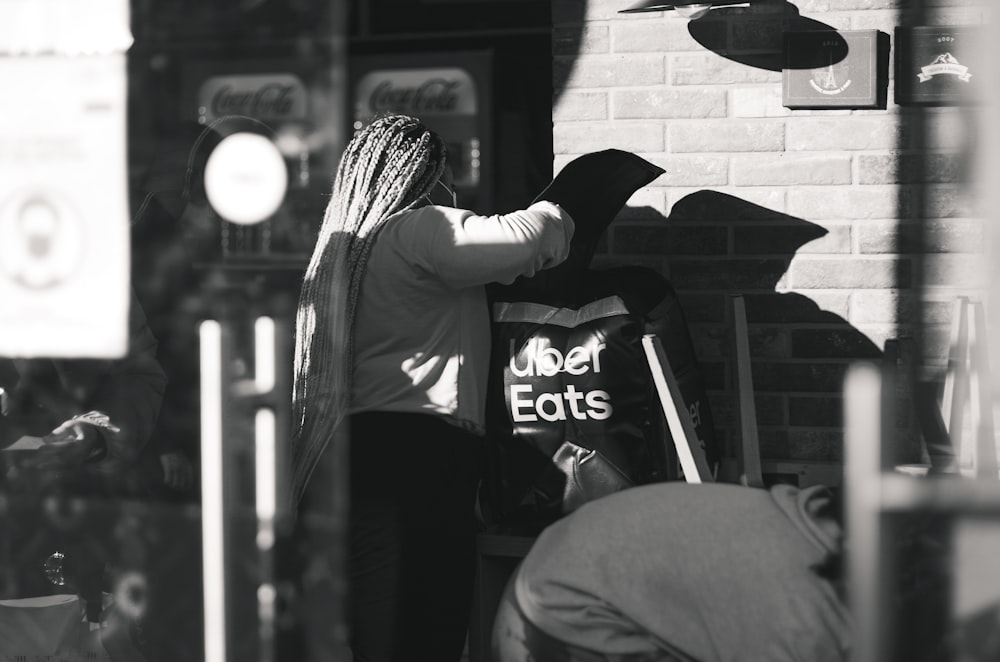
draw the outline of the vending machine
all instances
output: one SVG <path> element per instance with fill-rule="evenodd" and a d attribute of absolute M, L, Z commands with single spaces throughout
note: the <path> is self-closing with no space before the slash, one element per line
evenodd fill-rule
<path fill-rule="evenodd" d="M 415 116 L 445 139 L 448 149 L 448 164 L 452 170 L 459 206 L 481 213 L 492 213 L 495 152 L 493 141 L 491 56 L 489 52 L 456 51 L 445 53 L 419 53 L 364 55 L 351 58 L 349 69 L 349 87 L 351 94 L 351 130 L 358 131 L 380 113 L 392 112 Z"/>

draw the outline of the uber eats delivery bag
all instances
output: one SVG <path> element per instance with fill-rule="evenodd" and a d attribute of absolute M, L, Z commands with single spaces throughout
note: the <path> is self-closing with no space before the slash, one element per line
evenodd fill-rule
<path fill-rule="evenodd" d="M 598 239 L 633 192 L 664 171 L 631 153 L 611 150 L 585 155 L 568 164 L 540 197 L 561 204 L 573 217 L 577 228 L 566 263 L 509 285 L 490 287 L 493 318 L 490 376 L 487 401 L 488 458 L 486 476 L 480 494 L 481 515 L 491 530 L 531 534 L 588 501 L 630 486 L 677 477 L 675 454 L 640 340 L 650 332 L 660 339 L 685 401 L 682 405 L 690 414 L 710 465 L 719 461 L 712 418 L 686 321 L 673 289 L 664 277 L 651 269 L 635 266 L 598 270 L 588 268 Z"/>

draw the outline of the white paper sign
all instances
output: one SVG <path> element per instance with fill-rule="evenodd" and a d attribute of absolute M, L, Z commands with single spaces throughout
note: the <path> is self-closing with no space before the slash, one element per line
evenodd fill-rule
<path fill-rule="evenodd" d="M 126 52 L 133 40 L 130 30 L 130 0 L 0 0 L 0 53 L 7 55 L 87 55 Z"/>
<path fill-rule="evenodd" d="M 128 339 L 129 236 L 126 149 L 126 66 L 124 53 L 80 56 L 0 56 L 0 163 L 0 355 L 20 357 L 44 356 L 113 358 L 124 355 Z"/>

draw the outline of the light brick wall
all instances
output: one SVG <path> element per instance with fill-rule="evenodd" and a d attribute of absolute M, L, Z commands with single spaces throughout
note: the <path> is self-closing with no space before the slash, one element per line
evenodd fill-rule
<path fill-rule="evenodd" d="M 789 21 L 812 19 L 841 30 L 878 29 L 892 37 L 896 25 L 913 25 L 913 3 L 906 0 L 757 0 L 752 7 L 715 10 L 693 28 L 674 12 L 618 14 L 636 0 L 554 0 L 554 169 L 584 153 L 611 148 L 629 150 L 666 169 L 666 173 L 636 194 L 612 226 L 595 267 L 626 263 L 652 266 L 668 276 L 679 293 L 710 389 L 718 428 L 731 452 L 736 423 L 730 364 L 728 294 L 743 294 L 747 300 L 762 451 L 766 459 L 840 460 L 842 451 L 841 384 L 848 365 L 856 359 L 879 359 L 886 340 L 926 331 L 925 365 L 943 366 L 952 299 L 977 289 L 982 233 L 964 175 L 961 151 L 969 141 L 968 119 L 959 108 L 912 109 L 894 105 L 891 79 L 885 110 L 791 110 L 782 106 L 781 35 Z M 984 23 L 986 11 L 973 0 L 924 0 L 928 24 L 955 25 Z M 923 231 L 923 246 L 913 244 Z"/>

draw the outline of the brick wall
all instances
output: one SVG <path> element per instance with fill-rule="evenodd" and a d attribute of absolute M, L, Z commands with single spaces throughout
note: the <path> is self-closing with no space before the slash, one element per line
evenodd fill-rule
<path fill-rule="evenodd" d="M 962 0 L 926 0 L 917 14 L 918 0 L 756 0 L 751 7 L 719 9 L 691 25 L 674 12 L 617 14 L 638 0 L 553 0 L 555 97 L 553 106 L 554 170 L 581 154 L 613 147 L 634 152 L 666 169 L 666 173 L 635 195 L 610 229 L 594 265 L 647 264 L 667 275 L 680 295 L 711 392 L 717 426 L 732 451 L 737 418 L 730 366 L 728 294 L 744 294 L 747 304 L 762 455 L 766 458 L 839 462 L 842 455 L 841 385 L 847 366 L 856 359 L 879 359 L 887 339 L 913 336 L 931 371 L 944 365 L 952 299 L 977 288 L 982 234 L 963 169 L 963 149 L 971 139 L 969 111 L 957 107 L 922 109 L 895 106 L 891 79 L 885 110 L 791 110 L 782 106 L 782 30 L 812 20 L 840 30 L 877 29 L 892 37 L 896 25 L 982 23 L 985 10 Z M 915 460 L 912 443 L 901 451 L 901 460 Z M 910 419 L 903 403 L 901 426 Z"/>

